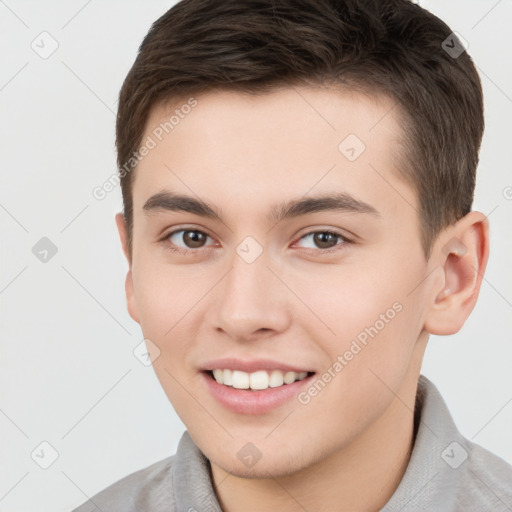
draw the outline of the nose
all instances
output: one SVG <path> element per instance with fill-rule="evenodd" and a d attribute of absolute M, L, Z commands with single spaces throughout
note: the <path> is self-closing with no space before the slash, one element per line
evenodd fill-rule
<path fill-rule="evenodd" d="M 212 320 L 216 329 L 225 333 L 238 341 L 249 340 L 268 336 L 286 330 L 290 321 L 290 313 L 289 308 L 291 295 L 284 284 L 276 275 L 276 270 L 269 268 L 271 264 L 264 254 L 249 264 L 236 254 L 231 260 L 232 264 L 230 269 L 216 288 L 215 303 Z"/>

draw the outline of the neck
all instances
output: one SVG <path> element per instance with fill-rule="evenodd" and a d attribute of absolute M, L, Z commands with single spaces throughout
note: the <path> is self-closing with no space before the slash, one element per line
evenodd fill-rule
<path fill-rule="evenodd" d="M 271 512 L 290 512 L 300 510 L 310 510 L 364 512 L 377 511 L 384 507 L 398 487 L 408 465 L 414 442 L 414 411 L 419 368 L 411 368 L 401 387 L 387 410 L 349 445 L 325 458 L 320 462 L 293 474 L 277 478 L 252 479 L 237 477 L 212 464 L 212 476 L 218 499 L 224 512 L 254 512 L 264 510 Z"/>

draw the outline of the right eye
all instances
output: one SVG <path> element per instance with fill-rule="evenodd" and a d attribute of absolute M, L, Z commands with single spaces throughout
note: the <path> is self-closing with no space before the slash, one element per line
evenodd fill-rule
<path fill-rule="evenodd" d="M 198 252 L 204 249 L 203 245 L 210 236 L 200 230 L 192 229 L 179 229 L 168 234 L 161 240 L 169 249 L 173 251 L 183 253 Z"/>

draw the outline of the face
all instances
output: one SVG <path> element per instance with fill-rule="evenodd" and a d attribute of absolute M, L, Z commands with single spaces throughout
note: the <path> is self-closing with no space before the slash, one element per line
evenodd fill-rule
<path fill-rule="evenodd" d="M 129 313 L 139 323 L 155 357 L 153 364 L 160 383 L 197 445 L 214 465 L 240 476 L 287 475 L 307 468 L 350 446 L 391 414 L 394 394 L 408 389 L 414 394 L 424 348 L 424 309 L 432 298 L 431 275 L 421 247 L 417 199 L 413 189 L 397 173 L 400 129 L 391 100 L 319 88 L 303 87 L 283 89 L 255 97 L 219 90 L 196 96 L 196 103 L 161 141 L 153 134 L 181 105 L 153 109 L 143 140 L 149 136 L 157 142 L 138 165 L 133 186 L 134 227 L 132 260 L 126 283 Z M 126 236 L 119 216 L 121 236 Z"/>

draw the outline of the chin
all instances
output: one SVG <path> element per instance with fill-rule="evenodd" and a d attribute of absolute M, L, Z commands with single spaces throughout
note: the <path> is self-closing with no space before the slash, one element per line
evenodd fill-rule
<path fill-rule="evenodd" d="M 267 446 L 260 450 L 252 446 L 244 451 L 245 442 L 240 449 L 240 441 L 236 441 L 237 448 L 232 449 L 230 445 L 225 446 L 225 450 L 220 453 L 216 450 L 203 451 L 211 463 L 234 476 L 241 478 L 264 479 L 290 476 L 318 462 L 323 457 L 320 449 L 316 450 L 312 445 L 306 453 L 302 448 L 295 448 L 291 441 L 284 441 L 275 446 L 267 442 Z M 246 463 L 243 459 L 245 454 L 252 454 L 256 457 Z"/>
<path fill-rule="evenodd" d="M 287 454 L 283 452 L 280 456 L 270 459 L 264 456 L 252 467 L 246 467 L 237 460 L 229 459 L 222 457 L 218 460 L 211 460 L 214 464 L 233 476 L 250 479 L 265 479 L 290 476 L 308 466 L 305 462 L 301 464 L 298 460 L 291 464 Z"/>

